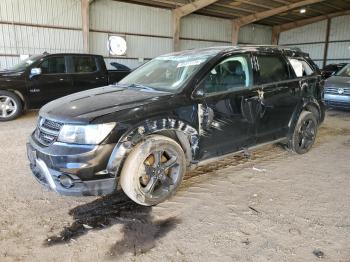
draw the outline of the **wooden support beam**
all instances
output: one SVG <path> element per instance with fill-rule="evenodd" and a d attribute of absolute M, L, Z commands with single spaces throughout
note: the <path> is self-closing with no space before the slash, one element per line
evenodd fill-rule
<path fill-rule="evenodd" d="M 327 62 L 328 51 L 329 41 L 330 30 L 331 20 L 329 17 L 327 20 L 326 34 L 325 39 L 324 53 L 323 62 L 323 68 L 324 68 Z"/>
<path fill-rule="evenodd" d="M 175 9 L 174 12 L 175 12 L 181 17 L 186 16 L 196 11 L 205 7 L 218 1 L 219 0 L 198 0 L 191 3 L 187 4 Z"/>
<path fill-rule="evenodd" d="M 343 10 L 345 11 L 341 11 L 328 14 L 314 17 L 304 19 L 293 22 L 283 24 L 275 26 L 275 30 L 282 32 L 310 24 L 335 17 L 344 15 L 348 15 L 350 14 L 350 10 Z"/>
<path fill-rule="evenodd" d="M 209 5 L 214 3 L 218 1 L 219 0 L 198 0 L 191 3 L 182 6 L 173 10 L 172 13 L 173 43 L 173 51 L 179 51 L 180 49 L 180 32 L 181 18 L 190 14 Z"/>
<path fill-rule="evenodd" d="M 179 16 L 173 11 L 172 13 L 172 17 L 173 39 L 173 51 L 179 51 L 181 47 L 180 46 L 180 29 L 181 17 Z"/>
<path fill-rule="evenodd" d="M 89 9 L 90 5 L 89 0 L 81 0 L 81 8 L 82 24 L 83 42 L 83 49 L 84 53 L 89 53 Z"/>
<path fill-rule="evenodd" d="M 293 9 L 307 5 L 308 5 L 324 1 L 325 0 L 304 0 L 302 1 L 275 8 L 261 12 L 235 19 L 237 23 L 241 26 L 248 24 L 273 16 L 287 11 Z"/>
<path fill-rule="evenodd" d="M 232 22 L 232 45 L 237 45 L 238 43 L 239 34 L 240 26 L 234 19 Z"/>
<path fill-rule="evenodd" d="M 271 44 L 274 45 L 278 45 L 280 32 L 276 26 L 273 26 L 272 29 L 272 35 Z"/>

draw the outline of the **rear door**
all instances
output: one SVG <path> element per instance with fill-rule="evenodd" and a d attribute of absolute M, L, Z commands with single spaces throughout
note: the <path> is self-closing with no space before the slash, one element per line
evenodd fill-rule
<path fill-rule="evenodd" d="M 300 89 L 299 80 L 295 78 L 291 70 L 289 63 L 282 54 L 276 52 L 267 53 L 260 52 L 255 54 L 255 58 L 257 67 L 258 75 L 256 84 L 261 86 L 260 100 L 261 104 L 259 120 L 257 124 L 257 142 L 261 143 L 270 141 L 284 137 L 287 135 L 289 122 L 296 107 L 300 100 Z"/>
<path fill-rule="evenodd" d="M 67 56 L 59 55 L 54 55 L 43 58 L 35 67 L 41 68 L 41 74 L 37 75 L 29 75 L 27 82 L 28 86 L 30 106 L 32 108 L 36 108 L 42 106 L 48 102 L 63 96 L 69 94 L 72 88 L 72 82 L 67 72 Z"/>
<path fill-rule="evenodd" d="M 73 84 L 72 93 L 78 92 L 98 87 L 105 86 L 108 84 L 108 78 L 107 71 L 104 66 L 104 64 L 101 64 L 98 56 L 80 55 L 72 55 L 69 59 L 69 72 L 72 79 Z"/>

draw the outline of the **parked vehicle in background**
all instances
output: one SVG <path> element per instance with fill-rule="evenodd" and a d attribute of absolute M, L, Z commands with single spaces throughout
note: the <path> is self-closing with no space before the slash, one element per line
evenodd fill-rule
<path fill-rule="evenodd" d="M 325 66 L 321 71 L 321 74 L 325 80 L 333 75 L 345 66 L 348 63 L 339 63 L 337 64 L 330 64 Z"/>
<path fill-rule="evenodd" d="M 70 94 L 118 82 L 130 72 L 130 69 L 126 68 L 118 70 L 107 70 L 103 57 L 98 55 L 80 54 L 45 54 L 33 56 L 21 62 L 8 70 L 0 72 L 0 121 L 5 121 L 12 120 L 21 115 L 24 109 L 36 109 L 53 100 Z"/>
<path fill-rule="evenodd" d="M 325 81 L 324 99 L 327 106 L 337 108 L 350 109 L 350 64 L 348 64 L 345 66 L 333 76 L 332 76 Z"/>
<path fill-rule="evenodd" d="M 116 85 L 99 88 L 75 94 L 54 101 L 42 107 L 36 130 L 29 137 L 27 152 L 33 174 L 45 186 L 63 195 L 101 195 L 112 193 L 119 183 L 126 194 L 133 200 L 142 205 L 155 205 L 170 197 L 179 186 L 188 167 L 209 159 L 213 160 L 226 154 L 241 152 L 247 149 L 268 143 L 283 143 L 297 154 L 307 153 L 314 143 L 318 127 L 324 118 L 324 108 L 322 100 L 323 84 L 319 70 L 307 54 L 298 51 L 273 47 L 231 47 L 217 47 L 185 51 L 161 56 L 152 60 L 135 70 Z"/>
<path fill-rule="evenodd" d="M 111 62 L 110 65 L 114 67 L 116 70 L 123 71 L 130 71 L 132 70 L 128 67 L 122 64 L 115 62 Z"/>

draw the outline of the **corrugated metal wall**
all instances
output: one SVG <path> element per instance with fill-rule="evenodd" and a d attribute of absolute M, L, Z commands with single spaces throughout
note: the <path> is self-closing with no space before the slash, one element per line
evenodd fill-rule
<path fill-rule="evenodd" d="M 327 21 L 325 20 L 316 23 L 294 29 L 281 33 L 279 41 L 279 44 L 297 47 L 310 54 L 311 58 L 317 63 L 320 68 L 322 68 L 325 48 Z M 333 18 L 331 19 L 328 50 L 327 57 L 327 64 L 345 62 L 350 62 L 350 15 Z"/>
<path fill-rule="evenodd" d="M 126 56 L 117 60 L 132 67 L 139 65 L 143 61 L 152 58 L 161 54 L 172 52 L 172 39 L 171 12 L 170 10 L 130 4 L 122 2 L 106 0 L 95 1 L 91 4 L 90 23 L 90 28 L 92 32 L 90 38 L 90 46 L 91 52 L 104 55 L 109 62 L 116 58 L 109 57 L 106 47 L 107 38 L 109 34 L 114 34 L 124 36 L 128 44 L 128 48 Z M 192 14 L 181 19 L 181 49 L 188 49 L 212 46 L 217 45 L 230 45 L 231 41 L 231 21 L 229 20 Z M 257 25 L 254 26 L 250 25 L 243 28 L 240 33 L 239 42 L 246 43 L 267 44 L 271 44 L 271 28 Z"/>
<path fill-rule="evenodd" d="M 82 44 L 80 10 L 80 0 L 1 0 L 0 5 L 0 68 L 5 68 L 11 66 L 19 61 L 19 55 L 36 54 L 44 52 L 82 52 Z"/>
<path fill-rule="evenodd" d="M 0 68 L 8 67 L 19 61 L 19 54 L 35 54 L 45 52 L 83 52 L 81 24 L 81 5 L 80 0 L 0 0 Z M 125 64 L 134 67 L 153 57 L 172 51 L 172 37 L 171 14 L 170 10 L 139 5 L 109 0 L 95 0 L 90 7 L 90 52 L 103 55 L 108 62 L 114 60 Z M 231 37 L 231 20 L 198 15 L 190 15 L 181 20 L 181 48 L 186 49 L 219 45 L 230 45 Z M 257 25 L 249 25 L 242 28 L 239 37 L 239 42 L 244 43 L 269 44 L 271 40 L 271 28 Z M 110 57 L 106 47 L 108 37 L 112 34 L 120 35 L 126 38 L 128 48 L 126 56 L 118 58 Z"/>

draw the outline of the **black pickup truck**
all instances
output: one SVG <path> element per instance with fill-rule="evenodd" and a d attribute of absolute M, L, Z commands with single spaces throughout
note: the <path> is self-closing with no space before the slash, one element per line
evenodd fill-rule
<path fill-rule="evenodd" d="M 5 121 L 12 120 L 21 115 L 24 109 L 36 109 L 49 102 L 58 98 L 74 93 L 118 82 L 131 71 L 125 67 L 121 70 L 107 70 L 103 57 L 98 55 L 82 54 L 70 54 L 66 53 L 54 54 L 45 53 L 40 55 L 31 56 L 8 70 L 0 72 L 0 121 Z"/>

